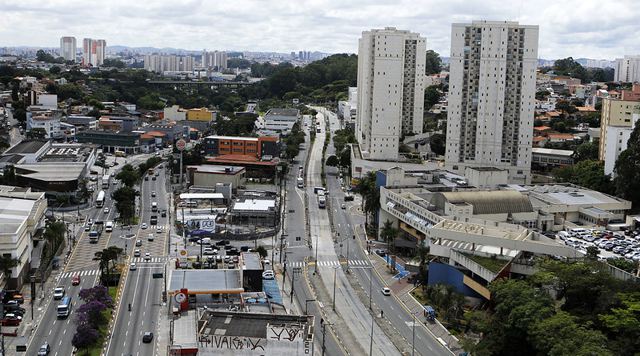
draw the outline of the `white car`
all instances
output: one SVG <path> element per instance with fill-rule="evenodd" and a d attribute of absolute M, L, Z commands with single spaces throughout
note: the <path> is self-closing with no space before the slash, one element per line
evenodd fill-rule
<path fill-rule="evenodd" d="M 141 229 L 147 229 L 147 224 L 146 223 L 142 223 L 141 225 Z"/>
<path fill-rule="evenodd" d="M 262 278 L 266 280 L 273 280 L 275 277 L 275 275 L 273 271 L 271 270 L 267 270 L 262 273 Z"/>
<path fill-rule="evenodd" d="M 219 251 L 210 247 L 207 247 L 203 249 L 203 254 L 206 255 L 216 255 L 218 252 Z"/>
<path fill-rule="evenodd" d="M 108 214 L 110 210 L 109 207 L 105 207 L 103 210 L 104 213 L 107 214 Z"/>
<path fill-rule="evenodd" d="M 151 257 L 149 252 L 147 252 L 146 254 L 145 252 L 144 260 L 146 261 L 150 261 Z"/>
<path fill-rule="evenodd" d="M 388 296 L 392 295 L 391 294 L 391 292 L 390 288 L 386 287 L 383 287 L 381 291 L 383 295 Z"/>
<path fill-rule="evenodd" d="M 54 300 L 59 300 L 63 298 L 65 294 L 65 291 L 63 287 L 56 287 L 54 290 L 53 296 Z"/>
<path fill-rule="evenodd" d="M 154 191 L 152 191 L 151 195 L 152 197 L 156 197 L 156 192 Z"/>
<path fill-rule="evenodd" d="M 156 233 L 160 234 L 161 232 L 162 234 L 163 230 L 159 225 L 156 229 Z"/>
<path fill-rule="evenodd" d="M 154 235 L 155 234 L 152 233 L 148 234 L 148 241 L 154 241 Z"/>
<path fill-rule="evenodd" d="M 130 266 L 130 271 L 134 271 L 137 270 L 137 267 L 135 263 L 131 263 Z"/>

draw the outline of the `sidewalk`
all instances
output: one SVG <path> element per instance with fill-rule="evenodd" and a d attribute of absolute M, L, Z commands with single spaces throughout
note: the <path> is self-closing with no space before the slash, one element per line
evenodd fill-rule
<path fill-rule="evenodd" d="M 408 312 L 417 315 L 422 315 L 423 307 L 410 293 L 415 287 L 412 283 L 408 283 L 406 278 L 398 279 L 394 278 L 395 273 L 389 273 L 387 267 L 386 261 L 381 257 L 374 253 L 369 255 L 372 264 L 377 274 L 392 291 L 395 296 L 401 303 Z M 431 323 L 424 320 L 424 318 L 417 318 L 421 325 L 431 334 L 436 338 L 440 338 L 446 342 L 448 348 L 456 354 L 463 351 L 458 339 L 449 333 L 447 329 L 438 321 Z"/>

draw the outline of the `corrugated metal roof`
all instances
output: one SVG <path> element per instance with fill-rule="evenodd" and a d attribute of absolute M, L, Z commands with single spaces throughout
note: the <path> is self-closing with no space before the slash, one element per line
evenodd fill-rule
<path fill-rule="evenodd" d="M 472 191 L 468 192 L 450 192 L 436 193 L 452 204 L 468 203 L 473 206 L 473 210 L 474 214 L 492 214 L 509 213 L 532 212 L 533 208 L 531 203 L 527 196 L 515 191 Z"/>

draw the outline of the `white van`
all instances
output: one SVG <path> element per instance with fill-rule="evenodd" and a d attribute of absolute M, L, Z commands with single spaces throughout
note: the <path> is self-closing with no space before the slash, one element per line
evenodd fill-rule
<path fill-rule="evenodd" d="M 211 239 L 209 238 L 203 238 L 198 241 L 198 244 L 206 245 L 210 245 L 211 243 Z"/>

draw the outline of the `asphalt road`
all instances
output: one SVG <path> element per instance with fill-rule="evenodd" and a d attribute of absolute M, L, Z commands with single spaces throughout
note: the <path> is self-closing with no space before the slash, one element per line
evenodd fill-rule
<path fill-rule="evenodd" d="M 342 247 L 339 242 L 336 247 L 338 253 L 351 261 L 368 260 L 366 246 L 362 244 L 360 239 L 354 240 L 353 235 L 363 236 L 364 216 L 359 212 L 358 207 L 354 202 L 344 202 L 345 193 L 342 189 L 340 182 L 337 167 L 327 167 L 327 187 L 330 193 L 330 206 L 332 210 L 334 227 L 339 235 L 337 240 L 342 241 Z M 383 311 L 385 317 L 402 337 L 411 342 L 413 338 L 413 316 L 403 308 L 401 304 L 393 296 L 385 296 L 380 292 L 384 286 L 381 280 L 367 269 L 355 267 L 349 269 L 359 280 L 366 294 L 369 295 L 369 285 L 371 280 L 371 295 L 372 307 L 376 312 Z M 415 355 L 452 355 L 449 351 L 445 348 L 420 325 L 421 314 L 417 319 L 415 331 Z M 340 128 L 338 118 L 332 112 L 329 116 L 332 133 Z M 335 150 L 332 143 L 327 148 L 327 155 L 334 154 Z M 408 345 L 396 345 L 405 349 Z M 346 209 L 341 209 L 343 204 Z"/>
<path fill-rule="evenodd" d="M 116 312 L 116 321 L 107 348 L 107 355 L 148 355 L 161 354 L 156 349 L 158 318 L 162 303 L 161 296 L 164 280 L 151 278 L 154 272 L 164 272 L 167 259 L 168 229 L 168 217 L 162 217 L 160 211 L 169 210 L 168 195 L 166 189 L 166 177 L 164 168 L 154 170 L 159 173 L 155 180 L 142 181 L 140 212 L 140 225 L 136 226 L 135 236 L 127 235 L 119 239 L 126 244 L 127 253 L 131 261 L 136 264 L 136 270 L 129 270 L 126 279 L 120 305 Z M 142 343 L 142 334 L 148 331 L 153 332 L 155 336 L 152 343 L 146 344 Z M 158 225 L 150 225 L 150 215 L 158 215 Z M 158 202 L 158 212 L 151 212 L 151 202 Z M 133 257 L 135 249 L 140 249 L 141 257 Z M 134 246 L 136 240 L 140 240 L 143 244 L 139 247 Z M 147 223 L 147 229 L 140 228 L 141 223 Z M 149 241 L 149 234 L 153 234 L 153 241 Z M 145 256 L 146 252 L 150 254 L 148 262 Z M 152 191 L 156 196 L 152 198 Z M 131 311 L 128 310 L 131 303 Z M 158 226 L 161 230 L 157 231 Z"/>
<path fill-rule="evenodd" d="M 125 236 L 130 233 L 129 229 L 116 224 L 112 233 L 103 232 L 97 244 L 89 244 L 88 233 L 81 228 L 75 237 L 76 243 L 68 261 L 58 278 L 56 285 L 65 288 L 67 295 L 72 296 L 72 308 L 71 315 L 65 319 L 57 319 L 57 309 L 58 301 L 54 301 L 52 296 L 53 290 L 42 291 L 38 285 L 37 298 L 44 298 L 47 302 L 43 304 L 44 314 L 40 322 L 36 327 L 28 346 L 27 355 L 35 355 L 38 349 L 45 341 L 51 345 L 51 355 L 55 356 L 62 355 L 71 355 L 74 349 L 71 343 L 76 327 L 74 320 L 74 310 L 82 304 L 77 295 L 81 289 L 92 287 L 97 284 L 99 276 L 98 262 L 93 260 L 96 251 L 100 251 L 109 246 L 114 245 L 124 248 L 127 241 L 119 236 Z M 95 207 L 85 210 L 82 214 L 94 222 L 99 220 L 106 221 L 113 220 L 117 213 L 114 208 L 111 193 L 119 187 L 112 184 L 105 191 L 105 202 L 103 207 Z M 147 159 L 151 155 L 141 155 L 127 158 L 126 161 L 136 165 Z M 71 281 L 74 275 L 79 275 L 82 283 L 78 286 L 72 286 Z M 126 160 L 119 158 L 120 164 L 110 170 L 114 171 L 120 169 Z M 157 203 L 166 205 L 166 199 L 159 199 Z M 105 207 L 109 207 L 109 213 L 104 212 Z M 128 244 L 129 251 L 132 251 L 131 244 Z M 161 252 L 161 247 L 153 250 Z M 109 157 L 108 162 L 112 161 L 114 157 Z M 98 195 L 94 192 L 93 200 Z M 156 242 L 159 246 L 163 242 Z M 75 215 L 76 211 L 69 214 Z M 160 241 L 160 237 L 155 240 Z"/>

